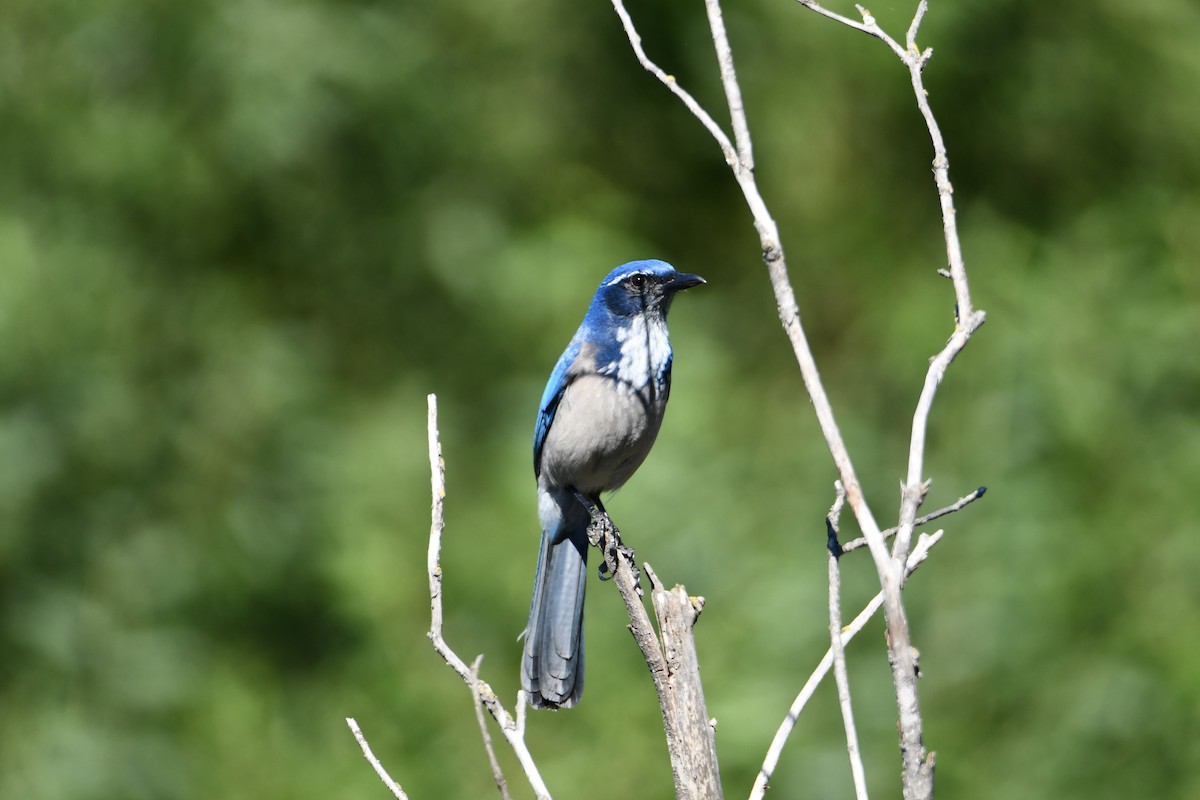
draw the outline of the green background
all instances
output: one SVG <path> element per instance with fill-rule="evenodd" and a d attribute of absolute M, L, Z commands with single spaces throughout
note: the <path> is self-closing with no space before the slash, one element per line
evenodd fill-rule
<path fill-rule="evenodd" d="M 609 507 L 628 539 L 666 580 L 708 597 L 697 640 L 727 795 L 744 797 L 787 706 L 827 646 L 823 515 L 835 476 L 779 324 L 749 215 L 712 139 L 666 90 L 638 67 L 609 4 L 543 0 L 143 2 L 4 1 L 0 6 L 0 796 L 7 798 L 386 797 L 342 720 L 355 715 L 385 764 L 415 799 L 493 796 L 468 692 L 429 647 L 425 556 L 430 518 L 424 396 L 439 394 L 448 486 L 444 560 L 447 639 L 511 704 L 538 540 L 530 446 L 536 402 L 599 277 L 625 260 L 659 256 L 710 281 L 674 305 L 675 393 L 655 454 Z M 933 509 L 985 483 L 988 497 L 944 523 L 948 535 L 906 592 L 921 668 L 927 745 L 938 752 L 938 795 L 979 799 L 1200 797 L 1200 268 L 1200 8 L 1188 1 L 939 0 L 930 10 L 919 41 L 936 49 L 925 78 L 947 140 L 968 272 L 988 321 L 952 368 L 934 407 L 927 464 Z M 928 360 L 951 332 L 953 311 L 927 139 L 903 67 L 882 44 L 781 0 L 748 0 L 726 8 L 766 198 L 781 228 L 804 320 L 851 453 L 881 522 L 895 516 L 911 415 Z M 528 741 L 555 796 L 669 798 L 672 785 L 652 690 L 613 586 L 592 581 L 588 609 L 589 690 L 578 710 L 531 715 Z M 771 798 L 846 797 L 852 790 L 832 683 L 803 716 L 773 782 Z M 890 681 L 878 620 L 849 648 L 858 722 L 873 792 L 897 797 L 899 772 Z M 716 113 L 722 100 L 701 2 L 633 3 L 648 52 Z M 873 567 L 862 552 L 844 562 L 848 615 L 874 594 Z M 888 30 L 902 35 L 914 7 L 906 2 L 871 7 Z M 529 796 L 510 753 L 501 749 L 515 797 Z"/>

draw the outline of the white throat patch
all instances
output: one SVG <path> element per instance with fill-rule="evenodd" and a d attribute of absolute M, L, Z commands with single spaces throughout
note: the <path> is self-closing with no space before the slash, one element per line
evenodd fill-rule
<path fill-rule="evenodd" d="M 620 361 L 606 366 L 605 373 L 615 375 L 622 381 L 637 389 L 643 388 L 652 380 L 659 380 L 669 361 L 671 352 L 666 322 L 661 315 L 638 315 L 631 319 L 630 324 L 616 330 L 616 338 L 620 346 Z"/>

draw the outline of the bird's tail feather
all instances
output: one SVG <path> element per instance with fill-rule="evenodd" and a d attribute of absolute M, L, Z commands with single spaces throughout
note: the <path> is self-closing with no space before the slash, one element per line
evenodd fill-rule
<path fill-rule="evenodd" d="M 522 667 L 522 684 L 533 707 L 572 707 L 578 700 L 583 690 L 584 666 L 583 612 L 586 583 L 587 538 L 585 525 L 554 541 L 549 534 L 543 534 L 525 640 Z"/>

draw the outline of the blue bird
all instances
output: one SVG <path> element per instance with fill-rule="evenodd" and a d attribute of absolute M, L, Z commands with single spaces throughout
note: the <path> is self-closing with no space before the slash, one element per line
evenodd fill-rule
<path fill-rule="evenodd" d="M 665 317 L 676 293 L 706 282 L 699 276 L 677 272 L 670 264 L 655 259 L 627 263 L 611 271 L 598 287 L 582 323 L 555 366 L 542 397 L 536 423 L 533 452 L 542 536 L 524 648 L 521 683 L 533 708 L 573 707 L 582 694 L 584 673 L 582 626 L 590 513 L 575 492 L 600 508 L 600 494 L 619 489 L 645 460 L 659 431 L 669 394 L 673 355 Z"/>

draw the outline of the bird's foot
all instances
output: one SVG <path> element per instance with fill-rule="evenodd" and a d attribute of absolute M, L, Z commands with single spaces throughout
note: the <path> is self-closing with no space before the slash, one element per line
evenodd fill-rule
<path fill-rule="evenodd" d="M 605 513 L 605 524 L 601 528 L 598 534 L 598 543 L 604 558 L 599 568 L 599 576 L 601 580 L 608 580 L 614 577 L 622 561 L 627 565 L 632 575 L 634 585 L 638 587 L 638 593 L 641 594 L 640 582 L 641 578 L 641 572 L 637 564 L 635 550 L 631 547 L 624 545 L 620 537 L 620 532 Z"/>
<path fill-rule="evenodd" d="M 592 502 L 577 490 L 572 490 L 578 500 L 589 512 L 592 521 L 588 528 L 588 539 L 591 546 L 596 547 L 602 552 L 603 560 L 598 569 L 599 578 L 603 581 L 611 580 L 615 576 L 619 561 L 623 558 L 629 566 L 640 593 L 640 580 L 641 574 L 636 562 L 636 555 L 634 549 L 623 544 L 619 530 L 599 501 Z"/>
<path fill-rule="evenodd" d="M 606 512 L 602 512 L 594 518 L 593 523 L 589 528 L 589 538 L 593 544 L 600 549 L 603 559 L 598 569 L 599 579 L 605 581 L 610 580 L 616 573 L 619 555 L 625 555 L 632 563 L 633 551 L 622 543 L 619 531 Z"/>

